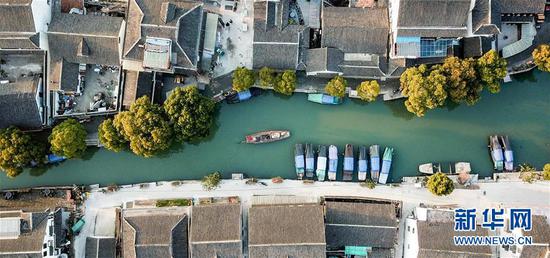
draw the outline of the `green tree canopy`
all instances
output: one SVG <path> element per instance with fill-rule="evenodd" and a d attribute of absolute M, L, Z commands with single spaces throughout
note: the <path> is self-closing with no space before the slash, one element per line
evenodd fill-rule
<path fill-rule="evenodd" d="M 289 70 L 285 70 L 281 75 L 277 77 L 276 82 L 274 89 L 277 92 L 286 95 L 292 95 L 296 87 L 296 75 L 295 71 Z"/>
<path fill-rule="evenodd" d="M 255 82 L 255 75 L 253 71 L 248 69 L 244 67 L 239 67 L 234 71 L 232 79 L 232 84 L 233 90 L 237 91 L 238 92 L 246 90 L 250 88 Z"/>
<path fill-rule="evenodd" d="M 98 136 L 100 143 L 104 145 L 104 147 L 108 149 L 113 151 L 118 152 L 122 150 L 127 147 L 128 142 L 124 137 L 115 127 L 112 119 L 106 119 L 99 125 L 98 130 Z"/>
<path fill-rule="evenodd" d="M 211 99 L 206 97 L 199 93 L 197 87 L 192 86 L 183 88 L 179 87 L 175 88 L 164 104 L 164 110 L 168 117 L 170 122 L 173 126 L 174 131 L 176 138 L 180 141 L 190 141 L 202 138 L 208 136 L 209 132 L 214 120 L 215 104 Z"/>
<path fill-rule="evenodd" d="M 147 96 L 143 96 L 135 101 L 131 106 L 129 111 L 122 112 L 116 115 L 113 121 L 115 127 L 126 141 L 130 142 L 130 149 L 136 154 L 145 157 L 151 157 L 166 150 L 171 146 L 172 140 L 172 129 L 160 105 L 152 104 Z"/>
<path fill-rule="evenodd" d="M 456 103 L 461 103 L 465 102 L 469 105 L 475 104 L 480 98 L 483 87 L 477 80 L 477 74 L 475 68 L 476 61 L 471 58 L 465 59 L 461 59 L 457 57 L 450 57 L 445 59 L 444 63 L 441 66 L 437 66 L 446 77 L 446 86 L 448 94 L 451 100 Z"/>
<path fill-rule="evenodd" d="M 550 163 L 546 163 L 543 168 L 543 179 L 546 180 L 550 180 Z"/>
<path fill-rule="evenodd" d="M 501 58 L 495 50 L 491 50 L 478 59 L 477 58 L 476 69 L 478 74 L 478 78 L 483 85 L 487 87 L 491 93 L 498 93 L 500 90 L 500 83 L 502 79 L 506 76 L 507 72 L 506 68 L 507 66 L 507 61 L 503 58 Z"/>
<path fill-rule="evenodd" d="M 264 67 L 260 69 L 259 73 L 260 85 L 263 87 L 274 87 L 276 80 L 276 72 L 272 69 L 268 67 Z"/>
<path fill-rule="evenodd" d="M 407 97 L 405 104 L 408 111 L 413 113 L 420 117 L 424 116 L 426 111 L 443 105 L 447 97 L 447 93 L 445 90 L 446 79 L 439 69 L 435 69 L 430 71 L 426 65 L 421 65 L 418 67 L 413 67 L 409 68 L 402 74 L 400 79 L 402 94 Z"/>
<path fill-rule="evenodd" d="M 208 191 L 213 190 L 218 187 L 221 181 L 221 174 L 218 172 L 214 172 L 204 177 L 201 182 L 204 189 Z"/>
<path fill-rule="evenodd" d="M 380 92 L 380 86 L 376 80 L 371 80 L 373 81 L 365 81 L 360 84 L 357 88 L 358 95 L 361 99 L 361 100 L 370 102 L 376 100 Z"/>
<path fill-rule="evenodd" d="M 451 179 L 448 178 L 448 176 L 440 172 L 438 172 L 428 177 L 427 183 L 427 187 L 430 192 L 437 196 L 448 195 L 452 193 L 454 189 L 454 185 Z"/>
<path fill-rule="evenodd" d="M 29 165 L 33 161 L 39 163 L 43 163 L 46 152 L 45 147 L 43 144 L 33 140 L 30 135 L 24 133 L 14 126 L 6 129 L 0 129 L 0 170 L 4 170 L 8 177 L 14 178 L 21 173 L 24 167 Z"/>
<path fill-rule="evenodd" d="M 347 81 L 341 76 L 336 76 L 328 82 L 325 88 L 325 90 L 329 95 L 337 97 L 344 97 L 345 95 L 345 89 L 347 86 Z"/>
<path fill-rule="evenodd" d="M 550 72 L 550 45 L 548 44 L 541 44 L 534 50 L 532 54 L 534 61 L 537 66 L 541 71 Z"/>
<path fill-rule="evenodd" d="M 68 159 L 81 157 L 86 149 L 86 139 L 87 133 L 83 125 L 82 125 L 77 121 L 73 119 L 68 119 L 54 127 L 50 136 L 49 137 L 49 141 L 51 146 L 51 150 L 54 154 L 68 158 Z"/>

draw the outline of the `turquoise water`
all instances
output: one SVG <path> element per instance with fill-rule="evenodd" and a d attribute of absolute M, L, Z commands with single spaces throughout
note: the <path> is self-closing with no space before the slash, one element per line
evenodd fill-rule
<path fill-rule="evenodd" d="M 198 179 L 213 171 L 221 171 L 226 178 L 233 172 L 242 172 L 254 177 L 267 178 L 278 176 L 294 178 L 293 147 L 295 143 L 336 144 L 341 152 L 345 143 L 372 145 L 391 146 L 396 149 L 390 178 L 397 182 L 401 176 L 417 175 L 417 164 L 433 161 L 471 161 L 473 171 L 485 176 L 490 176 L 493 170 L 487 148 L 488 134 L 509 134 L 517 161 L 530 163 L 540 168 L 543 164 L 550 161 L 550 73 L 536 72 L 504 85 L 500 94 L 494 95 L 486 93 L 478 104 L 472 107 L 462 106 L 441 108 L 430 112 L 423 118 L 415 118 L 407 112 L 400 101 L 365 104 L 357 101 L 347 100 L 341 106 L 325 106 L 309 102 L 304 94 L 296 94 L 288 99 L 268 94 L 237 105 L 222 104 L 213 137 L 197 145 L 187 144 L 180 148 L 175 148 L 162 157 L 146 159 L 138 157 L 128 152 L 115 153 L 102 149 L 91 149 L 84 159 L 67 161 L 45 171 L 28 171 L 13 180 L 0 174 L 0 188 L 7 188 L 52 185 L 111 183 L 123 184 L 150 181 L 182 179 Z M 267 129 L 290 129 L 293 137 L 282 142 L 264 145 L 251 145 L 239 144 L 245 134 Z"/>

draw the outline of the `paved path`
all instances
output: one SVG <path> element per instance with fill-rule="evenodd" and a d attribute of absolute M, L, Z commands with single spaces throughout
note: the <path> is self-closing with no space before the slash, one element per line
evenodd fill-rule
<path fill-rule="evenodd" d="M 139 187 L 123 188 L 113 193 L 103 193 L 99 191 L 93 191 L 85 203 L 85 221 L 93 222 L 99 209 L 109 207 L 120 206 L 124 202 L 136 200 L 176 198 L 185 198 L 239 196 L 245 210 L 249 207 L 252 195 L 273 195 L 324 196 L 328 195 L 355 196 L 403 200 L 403 217 L 407 217 L 415 206 L 422 204 L 455 205 L 470 208 L 483 209 L 493 207 L 528 207 L 533 208 L 535 214 L 545 214 L 550 218 L 550 182 L 538 182 L 531 184 L 520 182 L 480 183 L 478 190 L 465 190 L 457 189 L 450 196 L 442 197 L 434 196 L 425 189 L 419 189 L 411 185 L 402 185 L 397 187 L 385 186 L 378 186 L 374 189 L 368 189 L 360 186 L 356 183 L 338 182 L 317 182 L 311 185 L 305 185 L 301 181 L 287 180 L 281 184 L 274 184 L 269 180 L 259 180 L 265 182 L 269 186 L 255 185 L 246 185 L 244 180 L 224 180 L 219 188 L 213 191 L 204 191 L 198 181 L 187 181 L 179 186 L 173 186 L 169 183 L 165 183 L 159 186 L 151 186 L 145 189 Z M 93 231 L 94 223 L 86 223 L 79 236 L 75 240 L 76 257 L 83 257 L 86 236 Z M 396 249 L 397 257 L 401 257 L 403 234 L 399 234 L 399 245 Z M 402 232 L 405 219 L 400 219 L 400 232 Z"/>

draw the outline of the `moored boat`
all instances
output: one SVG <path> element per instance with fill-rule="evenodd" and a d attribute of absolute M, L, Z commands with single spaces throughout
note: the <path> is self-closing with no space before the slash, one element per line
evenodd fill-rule
<path fill-rule="evenodd" d="M 305 169 L 304 168 L 305 161 L 304 154 L 303 145 L 301 144 L 296 144 L 295 147 L 295 163 L 297 178 L 301 180 L 302 179 L 303 179 Z"/>
<path fill-rule="evenodd" d="M 245 139 L 246 140 L 242 143 L 255 144 L 269 143 L 286 139 L 290 137 L 290 131 L 282 130 L 270 130 L 268 131 L 263 131 L 251 134 L 246 136 Z"/>
<path fill-rule="evenodd" d="M 308 101 L 309 101 L 321 104 L 333 105 L 340 104 L 343 102 L 342 98 L 333 96 L 326 94 L 308 94 Z"/>
<path fill-rule="evenodd" d="M 513 153 L 510 142 L 508 136 L 500 136 L 500 138 L 504 152 L 504 169 L 507 171 L 513 171 L 514 169 L 514 158 Z"/>
<path fill-rule="evenodd" d="M 456 162 L 455 165 L 455 173 L 459 174 L 466 173 L 470 173 L 472 171 L 471 168 L 471 164 L 468 162 Z"/>
<path fill-rule="evenodd" d="M 336 146 L 332 145 L 330 145 L 329 148 L 329 163 L 328 176 L 328 180 L 334 181 L 335 180 L 336 180 L 337 171 L 338 163 L 338 151 Z"/>
<path fill-rule="evenodd" d="M 441 164 L 439 163 L 427 163 L 419 165 L 419 172 L 424 174 L 428 174 L 430 175 L 439 172 L 441 172 Z"/>
<path fill-rule="evenodd" d="M 378 182 L 380 173 L 380 162 L 379 145 L 371 145 L 369 149 L 370 158 L 371 164 L 371 178 L 374 182 Z"/>
<path fill-rule="evenodd" d="M 354 162 L 353 145 L 349 144 L 346 144 L 344 152 L 343 174 L 343 180 L 346 181 L 351 181 L 353 177 L 354 166 Z"/>
<path fill-rule="evenodd" d="M 61 162 L 66 160 L 66 157 L 62 156 L 60 156 L 53 154 L 48 154 L 47 157 L 47 163 L 49 164 L 53 164 Z"/>
<path fill-rule="evenodd" d="M 263 94 L 264 90 L 263 89 L 255 88 L 250 88 L 250 89 L 243 91 L 239 92 L 233 91 L 226 95 L 225 99 L 228 104 L 234 104 L 249 100 L 250 98 Z"/>
<path fill-rule="evenodd" d="M 367 177 L 368 164 L 367 157 L 367 150 L 366 146 L 361 146 L 359 147 L 358 167 L 358 180 L 361 181 L 365 181 Z"/>
<path fill-rule="evenodd" d="M 312 144 L 306 143 L 305 148 L 306 148 L 305 157 L 305 167 L 306 177 L 309 178 L 313 178 L 315 169 L 314 168 L 315 159 Z"/>
<path fill-rule="evenodd" d="M 316 173 L 318 181 L 325 181 L 327 162 L 327 147 L 324 145 L 320 145 L 318 150 L 317 165 Z"/>
<path fill-rule="evenodd" d="M 499 142 L 498 137 L 497 135 L 493 135 L 489 137 L 489 146 L 492 162 L 493 160 L 494 165 L 494 169 L 498 171 L 502 171 L 503 170 L 504 160 L 502 148 Z"/>
<path fill-rule="evenodd" d="M 381 170 L 379 179 L 379 183 L 384 184 L 386 184 L 389 177 L 389 175 L 391 167 L 393 152 L 393 148 L 387 147 L 386 147 L 384 152 Z"/>

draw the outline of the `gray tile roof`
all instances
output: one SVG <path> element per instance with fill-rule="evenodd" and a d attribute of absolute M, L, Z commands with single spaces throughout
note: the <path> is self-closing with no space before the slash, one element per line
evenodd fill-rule
<path fill-rule="evenodd" d="M 29 232 L 23 233 L 16 239 L 0 239 L 0 257 L 23 258 L 42 257 L 42 245 L 46 231 L 48 212 L 36 212 L 38 213 L 26 214 L 21 218 L 29 224 L 27 225 L 33 225 Z M 19 253 L 17 254 L 11 254 L 13 253 Z"/>
<path fill-rule="evenodd" d="M 144 44 L 146 37 L 158 37 L 172 39 L 172 52 L 176 54 L 177 60 L 174 65 L 187 69 L 195 70 L 197 67 L 203 16 L 204 12 L 203 5 L 199 2 L 176 0 L 167 1 L 163 0 L 129 0 L 127 14 L 126 38 L 123 47 L 123 57 L 127 59 L 143 60 L 143 49 L 137 45 Z"/>
<path fill-rule="evenodd" d="M 318 254 L 324 254 L 325 250 L 325 233 L 323 219 L 323 210 L 322 206 L 315 204 L 308 204 L 304 205 L 281 205 L 253 206 L 249 209 L 248 222 L 248 237 L 250 257 L 322 257 Z"/>
<path fill-rule="evenodd" d="M 107 238 L 87 237 L 86 240 L 85 254 L 85 258 L 116 258 L 116 242 L 115 238 Z"/>
<path fill-rule="evenodd" d="M 453 240 L 453 236 L 473 236 L 488 236 L 488 230 L 477 226 L 476 231 L 454 232 L 454 222 L 450 221 L 451 222 L 432 223 L 424 221 L 417 221 L 417 226 L 419 246 L 419 257 L 432 257 L 437 258 L 450 257 L 454 257 L 458 258 L 463 257 L 491 257 L 491 248 L 488 246 L 459 246 L 454 244 Z"/>
<path fill-rule="evenodd" d="M 42 127 L 42 120 L 36 100 L 36 96 L 38 88 L 38 80 L 24 80 L 17 82 L 1 85 L 0 90 L 0 116 L 0 128 L 5 128 L 13 125 L 25 129 L 36 129 Z"/>
<path fill-rule="evenodd" d="M 137 258 L 142 257 L 165 257 L 184 258 L 188 257 L 187 237 L 188 217 L 186 213 L 186 209 L 178 208 L 152 208 L 150 209 L 132 209 L 123 211 L 122 237 L 122 251 L 124 257 L 133 257 Z"/>
<path fill-rule="evenodd" d="M 3 0 L 0 6 L 0 32 L 23 32 L 34 33 L 36 32 L 34 22 L 31 6 L 31 1 L 7 1 Z"/>
<path fill-rule="evenodd" d="M 388 203 L 384 204 L 374 203 L 346 202 L 340 202 L 326 201 L 326 232 L 327 246 L 334 248 L 341 248 L 352 245 L 378 247 L 381 248 L 393 248 L 397 238 L 397 228 L 398 226 L 396 216 L 395 205 Z"/>
<path fill-rule="evenodd" d="M 544 246 L 526 245 L 525 247 L 524 245 L 519 258 L 545 258 L 547 257 L 547 253 L 550 253 L 550 249 L 548 246 Z"/>
<path fill-rule="evenodd" d="M 17 34 L 4 34 L 0 35 L 0 49 L 38 49 L 40 41 L 39 38 L 39 33 L 21 33 Z"/>
<path fill-rule="evenodd" d="M 531 14 L 535 14 L 544 13 L 545 4 L 545 0 L 493 0 L 498 6 L 500 12 L 505 14 L 508 13 L 516 13 Z"/>
<path fill-rule="evenodd" d="M 216 204 L 193 206 L 190 230 L 190 245 L 191 257 L 238 257 L 242 255 L 241 240 L 241 208 L 240 204 Z"/>
<path fill-rule="evenodd" d="M 464 36 L 468 33 L 466 28 L 468 19 L 468 14 L 470 10 L 470 0 L 401 0 L 399 5 L 398 24 L 398 36 L 444 37 L 459 37 Z M 433 27 L 439 27 L 442 29 L 436 29 Z M 421 28 L 426 26 L 426 30 Z M 408 27 L 410 29 L 404 29 Z"/>
<path fill-rule="evenodd" d="M 532 236 L 533 240 L 534 243 L 545 244 L 550 244 L 550 225 L 547 220 L 546 216 L 538 215 L 533 215 L 532 218 L 532 230 L 530 231 L 525 231 L 523 235 Z"/>
<path fill-rule="evenodd" d="M 307 51 L 307 55 L 306 72 L 317 72 L 321 71 L 340 72 L 339 64 L 343 61 L 343 53 L 339 49 L 333 48 L 318 48 L 316 49 L 310 49 Z"/>
<path fill-rule="evenodd" d="M 499 33 L 498 28 L 492 23 L 491 10 L 491 2 L 486 0 L 476 0 L 475 5 L 472 11 L 472 30 L 474 34 L 481 35 L 485 35 L 490 34 L 494 35 Z"/>
<path fill-rule="evenodd" d="M 125 77 L 123 98 L 122 105 L 127 108 L 138 98 L 145 95 L 151 97 L 153 84 L 153 74 L 149 72 L 126 71 Z"/>
<path fill-rule="evenodd" d="M 283 19 L 283 17 L 288 17 L 289 5 L 289 0 L 283 0 L 279 2 L 267 1 L 262 0 L 254 2 L 254 28 L 253 51 L 253 67 L 257 69 L 266 66 L 279 70 L 290 69 L 302 69 L 305 63 L 304 55 L 306 50 L 309 46 L 309 29 L 302 25 L 288 24 L 288 19 Z M 277 18 L 274 11 L 275 9 L 279 10 Z M 277 25 L 274 24 L 277 19 Z"/>
<path fill-rule="evenodd" d="M 388 8 L 358 8 L 336 7 L 324 7 L 322 11 L 322 27 L 323 33 L 321 47 L 330 47 L 337 48 L 346 53 L 367 53 L 385 55 L 388 47 L 389 29 Z"/>
<path fill-rule="evenodd" d="M 70 14 L 58 14 L 53 16 L 48 35 L 48 40 L 56 44 L 50 44 L 51 60 L 57 62 L 63 59 L 72 63 L 78 63 L 108 65 L 117 66 L 120 64 L 118 47 L 119 41 L 119 31 L 122 24 L 122 19 L 115 17 L 86 15 Z M 87 50 L 82 52 L 82 45 L 87 46 Z M 87 51 L 88 55 L 81 55 L 86 53 Z"/>

